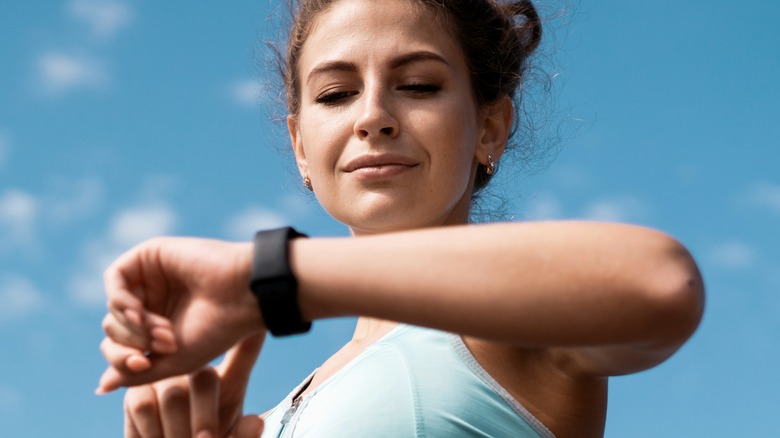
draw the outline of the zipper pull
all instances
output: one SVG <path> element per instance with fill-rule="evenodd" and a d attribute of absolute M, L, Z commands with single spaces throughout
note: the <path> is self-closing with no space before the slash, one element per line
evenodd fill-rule
<path fill-rule="evenodd" d="M 297 397 L 293 402 L 291 406 L 285 413 L 281 421 L 282 426 L 286 426 L 296 411 L 301 402 L 302 397 Z"/>

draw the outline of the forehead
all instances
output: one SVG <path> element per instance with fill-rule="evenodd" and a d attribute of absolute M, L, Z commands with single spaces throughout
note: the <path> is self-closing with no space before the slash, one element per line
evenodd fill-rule
<path fill-rule="evenodd" d="M 456 40 L 433 11 L 412 0 L 339 0 L 316 18 L 303 47 L 300 60 L 300 67 L 303 73 L 321 61 L 346 60 L 354 62 L 378 60 L 384 57 L 399 56 L 410 51 L 427 50 L 439 54 L 454 65 L 464 64 L 462 52 Z"/>

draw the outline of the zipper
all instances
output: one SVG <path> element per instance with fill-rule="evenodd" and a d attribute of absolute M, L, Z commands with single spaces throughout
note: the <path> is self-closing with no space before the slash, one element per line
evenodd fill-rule
<path fill-rule="evenodd" d="M 281 423 L 283 427 L 287 425 L 296 411 L 300 405 L 302 399 L 299 395 L 293 402 L 290 407 L 285 413 L 282 418 Z"/>

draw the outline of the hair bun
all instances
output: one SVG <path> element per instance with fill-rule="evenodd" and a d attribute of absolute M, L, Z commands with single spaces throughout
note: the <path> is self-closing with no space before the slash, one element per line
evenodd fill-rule
<path fill-rule="evenodd" d="M 531 0 L 522 0 L 517 2 L 505 3 L 500 3 L 499 7 L 508 19 L 515 22 L 520 21 L 517 25 L 516 30 L 517 36 L 521 44 L 525 56 L 529 56 L 539 46 L 542 36 L 542 24 L 536 8 L 533 4 Z"/>

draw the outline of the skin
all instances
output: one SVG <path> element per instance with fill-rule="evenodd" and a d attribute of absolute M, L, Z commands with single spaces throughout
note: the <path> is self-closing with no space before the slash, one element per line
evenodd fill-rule
<path fill-rule="evenodd" d="M 677 350 L 697 327 L 703 308 L 703 285 L 694 261 L 677 241 L 657 231 L 627 225 L 579 222 L 516 223 L 466 227 L 473 178 L 478 164 L 501 157 L 513 116 L 509 98 L 482 109 L 475 106 L 461 50 L 446 31 L 431 32 L 432 16 L 407 1 L 342 0 L 317 19 L 301 56 L 301 111 L 287 120 L 300 174 L 310 178 L 319 202 L 337 219 L 349 226 L 355 239 L 298 239 L 291 242 L 291 265 L 299 281 L 299 300 L 303 317 L 310 320 L 361 314 L 353 339 L 322 366 L 306 391 L 310 391 L 400 322 L 458 332 L 481 365 L 521 403 L 559 437 L 603 435 L 608 376 L 637 372 L 661 363 Z M 99 393 L 137 384 L 126 396 L 128 436 L 151 436 L 165 427 L 224 436 L 232 428 L 241 437 L 258 433 L 258 417 L 241 416 L 240 400 L 264 336 L 263 321 L 246 283 L 251 265 L 252 245 L 192 239 L 163 238 L 145 242 L 118 259 L 105 273 L 109 312 L 103 324 L 107 335 L 101 347 L 110 365 L 100 382 Z M 232 346 L 244 352 L 230 355 L 215 373 L 202 369 L 209 361 Z M 193 372 L 196 378 L 174 377 L 148 386 L 149 382 Z M 198 416 L 219 420 L 195 425 Z"/>

